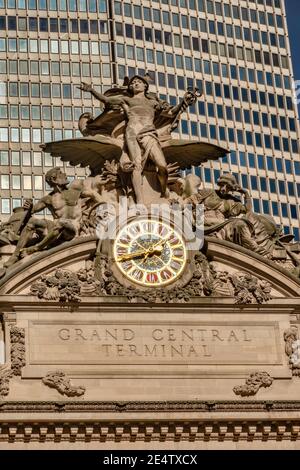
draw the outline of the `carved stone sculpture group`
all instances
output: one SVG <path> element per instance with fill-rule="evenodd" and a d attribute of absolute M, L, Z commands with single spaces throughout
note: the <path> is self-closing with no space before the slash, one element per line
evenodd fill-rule
<path fill-rule="evenodd" d="M 0 246 L 11 245 L 15 247 L 13 254 L 0 265 L 0 278 L 4 277 L 7 273 L 20 259 L 38 252 L 44 252 L 56 246 L 80 237 L 95 236 L 97 226 L 105 225 L 109 207 L 117 206 L 122 196 L 126 197 L 130 205 L 135 206 L 143 202 L 147 207 L 153 202 L 164 203 L 184 209 L 185 205 L 190 204 L 194 209 L 196 218 L 196 208 L 201 204 L 204 208 L 204 235 L 236 244 L 285 268 L 299 278 L 300 262 L 298 244 L 292 244 L 293 236 L 283 234 L 271 217 L 253 212 L 251 199 L 247 191 L 240 187 L 232 174 L 221 174 L 215 189 L 202 187 L 200 178 L 194 174 L 183 175 L 180 170 L 207 160 L 224 156 L 227 151 L 213 145 L 187 141 L 172 140 L 170 132 L 177 127 L 181 114 L 201 96 L 197 90 L 188 90 L 179 106 L 170 106 L 149 92 L 148 77 L 135 76 L 121 87 L 109 90 L 103 95 L 98 93 L 89 85 L 83 83 L 80 89 L 88 91 L 105 105 L 104 111 L 95 119 L 83 114 L 78 123 L 84 138 L 50 143 L 43 146 L 44 151 L 60 157 L 74 165 L 79 163 L 90 168 L 91 176 L 84 179 L 76 179 L 69 183 L 66 174 L 58 167 L 48 171 L 45 178 L 52 190 L 35 204 L 27 199 L 22 207 L 16 208 L 9 221 L 0 225 Z M 211 288 L 202 264 L 201 268 L 205 283 L 195 282 L 195 273 L 188 292 L 183 294 L 183 299 L 193 294 L 211 295 Z M 52 219 L 43 219 L 35 216 L 45 209 L 49 209 Z M 241 281 L 232 280 L 232 286 L 236 291 Z M 68 284 L 74 282 L 72 296 L 76 295 L 75 281 L 70 278 Z M 69 293 L 60 293 L 62 297 L 68 298 Z M 252 281 L 254 293 L 258 291 Z M 177 299 L 181 294 L 173 294 Z M 249 278 L 246 283 L 252 284 Z"/>

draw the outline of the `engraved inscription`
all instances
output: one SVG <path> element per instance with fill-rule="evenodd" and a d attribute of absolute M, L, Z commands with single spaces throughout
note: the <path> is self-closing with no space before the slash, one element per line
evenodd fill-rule
<path fill-rule="evenodd" d="M 249 322 L 209 324 L 200 322 L 196 323 L 189 322 L 186 326 L 180 322 L 163 322 L 135 324 L 118 323 L 82 322 L 66 324 L 48 324 L 41 322 L 35 322 L 30 328 L 30 363 L 51 363 L 46 359 L 51 356 L 53 364 L 83 364 L 83 356 L 86 364 L 163 364 L 278 364 L 278 333 L 275 322 L 268 325 L 259 325 Z M 39 354 L 42 349 L 43 357 Z"/>

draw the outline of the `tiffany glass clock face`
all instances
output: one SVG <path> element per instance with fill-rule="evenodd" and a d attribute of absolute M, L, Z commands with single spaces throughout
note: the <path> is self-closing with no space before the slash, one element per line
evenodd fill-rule
<path fill-rule="evenodd" d="M 172 283 L 180 276 L 184 269 L 187 261 L 187 254 L 185 244 L 180 234 L 172 227 L 166 223 L 158 220 L 142 219 L 137 219 L 122 228 L 117 235 L 113 248 L 115 261 L 117 266 L 124 276 L 133 282 L 146 287 L 157 287 Z"/>

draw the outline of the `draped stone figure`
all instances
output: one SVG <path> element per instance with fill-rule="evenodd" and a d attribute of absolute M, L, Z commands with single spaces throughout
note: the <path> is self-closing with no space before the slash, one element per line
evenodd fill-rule
<path fill-rule="evenodd" d="M 277 227 L 275 221 L 272 217 L 261 214 L 254 213 L 252 207 L 252 201 L 248 191 L 240 187 L 232 174 L 222 174 L 217 182 L 218 189 L 201 189 L 196 193 L 185 199 L 184 203 L 200 204 L 204 204 L 204 231 L 205 235 L 213 236 L 242 246 L 269 259 L 277 261 L 285 261 L 290 260 L 291 265 L 299 266 L 299 260 L 290 249 L 288 244 L 294 237 L 291 235 L 282 235 L 280 227 Z"/>

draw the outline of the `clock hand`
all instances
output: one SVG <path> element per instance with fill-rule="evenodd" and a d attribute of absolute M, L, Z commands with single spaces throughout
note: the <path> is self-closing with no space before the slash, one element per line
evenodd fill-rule
<path fill-rule="evenodd" d="M 153 249 L 155 250 L 150 249 L 152 250 L 142 251 L 137 251 L 135 252 L 122 255 L 116 260 L 119 262 L 129 260 L 140 257 L 144 256 L 143 262 L 149 255 L 151 255 L 156 253 L 160 254 L 162 251 L 162 249 Z"/>
<path fill-rule="evenodd" d="M 156 253 L 160 255 L 166 242 L 170 234 L 168 234 L 168 236 L 163 239 L 161 239 L 143 250 L 137 251 L 135 252 L 122 255 L 117 259 L 118 262 L 122 261 L 131 260 L 131 259 L 144 256 L 143 261 L 144 261 L 151 255 Z"/>
<path fill-rule="evenodd" d="M 161 254 L 163 250 L 165 244 L 170 234 L 168 234 L 167 237 L 163 238 L 151 245 L 150 246 L 147 251 L 143 259 L 143 263 L 148 258 L 150 254 L 155 254 L 155 251 L 156 253 L 158 249 L 158 254 Z"/>
<path fill-rule="evenodd" d="M 146 261 L 150 254 L 151 255 L 161 254 L 163 250 L 163 246 L 157 246 L 157 244 L 155 248 L 153 248 L 153 246 L 150 248 L 149 248 L 143 259 L 143 262 Z"/>
<path fill-rule="evenodd" d="M 120 256 L 117 260 L 118 262 L 128 260 L 135 258 L 140 257 L 147 255 L 147 257 L 152 254 L 158 253 L 159 254 L 162 252 L 163 248 L 164 247 L 158 247 L 154 249 L 151 246 L 151 248 L 130 253 L 125 254 Z"/>
<path fill-rule="evenodd" d="M 138 245 L 139 248 L 145 249 L 145 246 L 144 246 L 136 240 L 135 239 L 135 244 Z"/>
<path fill-rule="evenodd" d="M 169 237 L 170 234 L 169 233 L 167 237 L 163 238 L 151 245 L 151 247 L 152 249 L 160 245 L 163 247 L 164 246 L 166 242 Z"/>
<path fill-rule="evenodd" d="M 129 260 L 135 258 L 144 256 L 144 255 L 148 252 L 144 250 L 142 251 L 137 251 L 132 253 L 128 253 L 120 256 L 120 257 L 116 260 L 120 262 L 121 261 Z"/>
<path fill-rule="evenodd" d="M 161 255 L 161 252 L 162 254 L 164 248 L 164 244 L 163 244 L 160 246 L 156 245 L 156 246 L 154 249 L 153 246 L 148 250 L 143 259 L 143 263 L 150 255 Z"/>

